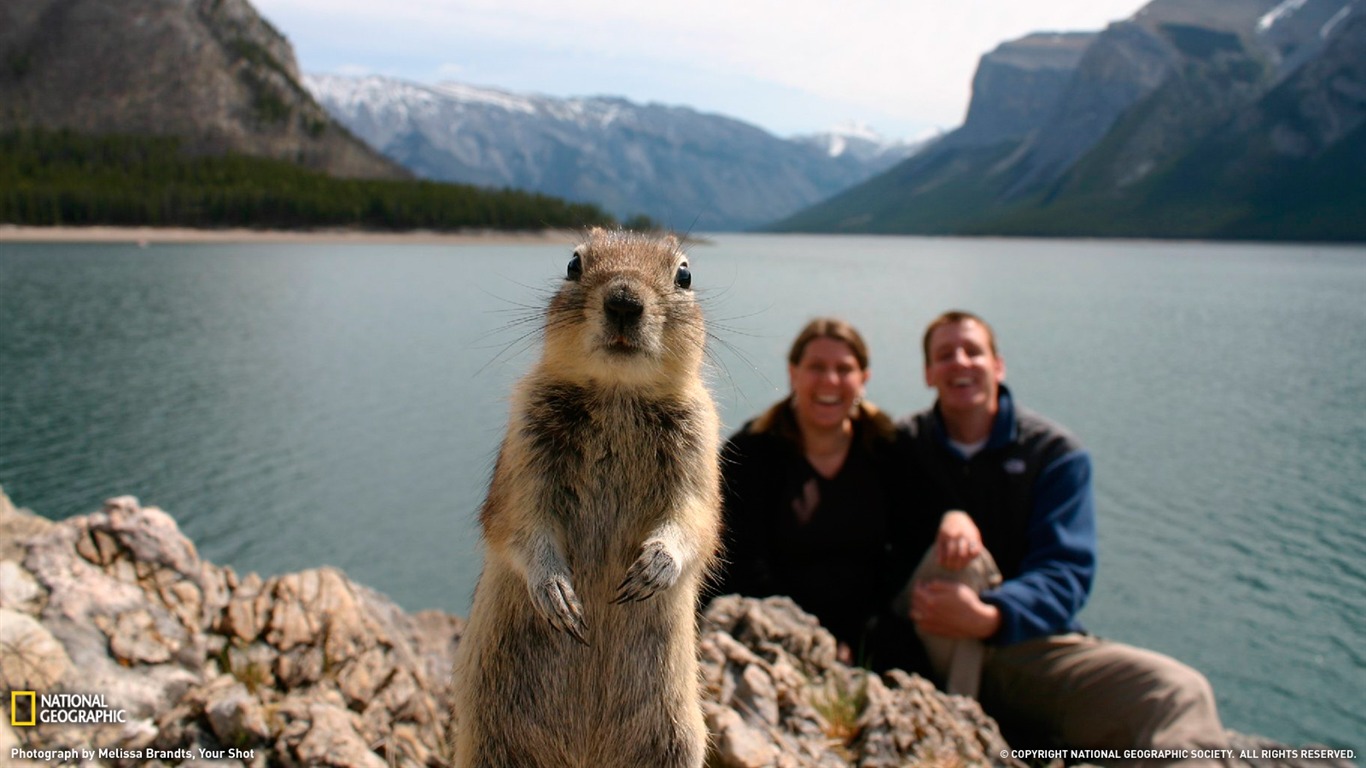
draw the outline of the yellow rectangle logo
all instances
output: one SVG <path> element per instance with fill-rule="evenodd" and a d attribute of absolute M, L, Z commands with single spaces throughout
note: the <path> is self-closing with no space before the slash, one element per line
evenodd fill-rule
<path fill-rule="evenodd" d="M 37 714 L 37 700 L 35 691 L 12 691 L 10 704 L 11 718 L 11 726 L 17 727 L 24 726 L 36 726 Z M 19 710 L 19 703 L 26 698 L 28 702 L 28 718 L 20 721 Z"/>

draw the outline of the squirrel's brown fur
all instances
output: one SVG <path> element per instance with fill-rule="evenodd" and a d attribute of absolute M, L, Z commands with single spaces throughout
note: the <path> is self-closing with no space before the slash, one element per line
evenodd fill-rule
<path fill-rule="evenodd" d="M 673 239 L 596 230 L 574 251 L 567 278 L 547 308 L 543 356 L 514 392 L 510 421 L 481 515 L 486 557 L 465 633 L 458 647 L 455 676 L 455 767 L 460 768 L 700 768 L 707 752 L 696 659 L 696 604 L 699 587 L 715 556 L 719 535 L 718 419 L 701 375 L 705 330 L 690 284 L 687 258 Z"/>

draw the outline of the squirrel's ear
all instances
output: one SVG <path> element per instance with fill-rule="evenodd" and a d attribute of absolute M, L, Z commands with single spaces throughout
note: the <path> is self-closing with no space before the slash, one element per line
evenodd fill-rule
<path fill-rule="evenodd" d="M 667 233 L 662 239 L 663 244 L 671 248 L 677 249 L 679 246 L 679 241 L 677 237 L 674 233 Z"/>
<path fill-rule="evenodd" d="M 590 229 L 589 234 L 589 238 L 597 238 L 602 237 L 606 235 L 606 230 L 599 226 L 595 226 Z"/>

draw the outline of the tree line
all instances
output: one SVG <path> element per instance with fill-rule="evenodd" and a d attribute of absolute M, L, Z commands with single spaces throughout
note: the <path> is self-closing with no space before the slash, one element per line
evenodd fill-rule
<path fill-rule="evenodd" d="M 467 228 L 511 230 L 615 225 L 615 220 L 596 205 L 570 202 L 554 197 L 509 189 L 493 190 L 466 185 L 413 180 L 340 179 L 286 161 L 239 155 L 197 155 L 184 151 L 177 138 L 116 135 L 90 136 L 67 131 L 24 129 L 0 133 L 0 223 L 41 226 L 161 226 L 276 229 L 352 228 L 376 230 L 453 230 Z"/>

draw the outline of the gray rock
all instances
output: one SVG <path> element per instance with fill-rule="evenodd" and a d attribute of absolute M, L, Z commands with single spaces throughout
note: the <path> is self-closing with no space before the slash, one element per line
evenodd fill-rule
<path fill-rule="evenodd" d="M 5 542 L 5 590 L 35 612 L 0 607 L 0 684 L 27 689 L 103 694 L 111 708 L 127 710 L 127 723 L 92 726 L 36 726 L 20 734 L 0 723 L 0 746 L 37 743 L 49 748 L 190 749 L 196 764 L 252 768 L 305 766 L 438 768 L 448 764 L 451 659 L 464 624 L 437 611 L 408 615 L 390 600 L 328 568 L 262 579 L 203 563 L 168 515 L 127 498 L 112 500 L 100 513 L 56 523 L 31 524 L 0 495 L 0 531 L 24 533 Z M 972 700 L 942 695 L 926 680 L 896 671 L 881 677 L 837 663 L 834 638 L 787 598 L 752 599 L 730 596 L 715 599 L 703 617 L 700 649 L 704 710 L 714 747 L 710 765 L 744 768 L 871 768 L 909 765 L 996 765 L 1004 744 L 995 725 Z M 156 760 L 107 759 L 87 761 L 88 766 L 160 765 Z M 1254 748 L 1279 747 L 1253 737 L 1237 737 Z M 29 578 L 41 596 L 35 605 L 31 586 L 12 586 Z M 1290 761 L 1259 761 L 1259 766 L 1301 765 Z"/>
<path fill-rule="evenodd" d="M 755 718 L 770 726 L 777 726 L 779 722 L 779 709 L 777 691 L 771 676 L 758 664 L 749 664 L 741 672 L 737 686 L 734 700 L 737 706 L 753 714 Z"/>
<path fill-rule="evenodd" d="M 244 684 L 233 682 L 225 687 L 220 696 L 208 702 L 203 709 L 210 727 L 220 743 L 227 745 L 244 746 L 264 743 L 270 737 L 270 731 L 260 699 L 251 693 Z"/>
<path fill-rule="evenodd" d="M 716 693 L 717 703 L 735 715 L 708 711 L 719 759 L 724 765 L 748 766 L 773 764 L 768 755 L 782 755 L 796 766 L 897 766 L 912 764 L 1010 765 L 997 756 L 1007 746 L 995 725 L 973 701 L 942 695 L 927 681 L 894 670 L 886 679 L 836 663 L 834 637 L 787 598 L 754 599 L 729 596 L 716 599 L 706 611 L 702 647 L 702 675 L 707 691 Z"/>
<path fill-rule="evenodd" d="M 20 543 L 28 538 L 50 529 L 55 524 L 26 510 L 21 510 L 16 507 L 0 487 L 0 561 L 20 560 L 24 550 Z"/>
<path fill-rule="evenodd" d="M 281 716 L 291 721 L 283 730 L 274 750 L 286 765 L 315 766 L 332 766 L 336 768 L 387 768 L 386 761 L 370 749 L 360 735 L 361 719 L 333 697 L 329 700 L 287 702 L 281 706 Z"/>
<path fill-rule="evenodd" d="M 762 732 L 746 723 L 736 710 L 709 703 L 706 707 L 706 719 L 720 763 L 724 768 L 765 768 L 776 765 L 778 753 L 768 737 Z"/>
<path fill-rule="evenodd" d="M 14 560 L 0 560 L 0 607 L 35 614 L 41 609 L 41 599 L 44 594 L 34 578 Z"/>
<path fill-rule="evenodd" d="M 0 689 L 26 691 L 50 690 L 71 671 L 71 661 L 64 648 L 50 632 L 29 615 L 5 608 L 0 608 Z"/>

